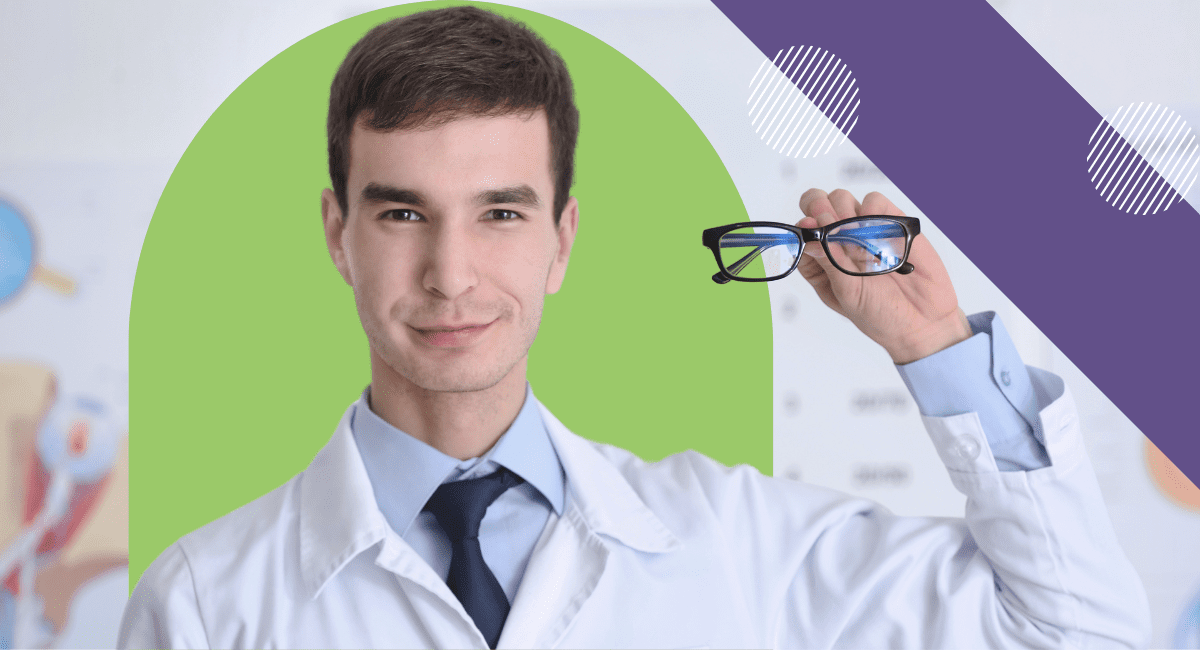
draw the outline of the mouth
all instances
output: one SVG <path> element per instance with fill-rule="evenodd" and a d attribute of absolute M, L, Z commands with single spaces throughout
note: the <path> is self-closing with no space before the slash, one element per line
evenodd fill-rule
<path fill-rule="evenodd" d="M 416 332 L 424 342 L 434 347 L 443 348 L 453 348 L 464 347 L 478 340 L 497 320 L 479 324 L 447 325 L 436 324 L 425 327 L 409 326 Z"/>

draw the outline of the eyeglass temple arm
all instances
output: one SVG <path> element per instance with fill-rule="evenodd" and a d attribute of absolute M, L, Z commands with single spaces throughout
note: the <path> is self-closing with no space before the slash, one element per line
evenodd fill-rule
<path fill-rule="evenodd" d="M 774 245 L 787 245 L 793 240 L 786 235 L 756 234 L 754 235 L 738 235 L 727 244 L 723 239 L 721 248 L 730 247 L 740 247 L 771 238 L 778 241 L 762 243 L 749 253 L 727 267 L 727 271 L 731 274 L 737 274 L 768 248 Z M 883 251 L 872 244 L 857 237 L 858 233 L 853 235 L 840 233 L 826 238 L 830 241 L 852 243 L 868 251 L 877 259 L 883 260 Z M 712 276 L 713 281 L 719 284 L 728 283 L 731 279 L 726 273 L 720 271 Z M 914 270 L 910 264 L 906 263 L 896 270 L 904 275 Z"/>
<path fill-rule="evenodd" d="M 879 260 L 883 260 L 883 251 L 869 242 L 862 239 L 864 237 L 874 239 L 889 238 L 907 235 L 905 227 L 895 224 L 863 227 L 837 233 L 826 237 L 827 242 L 836 242 L 849 241 L 866 250 Z M 906 261 L 895 270 L 898 274 L 905 275 L 912 273 L 916 268 L 910 263 Z"/>
<path fill-rule="evenodd" d="M 866 250 L 877 259 L 883 260 L 883 251 L 868 241 L 861 239 L 855 235 L 845 234 L 840 233 L 826 237 L 826 241 L 834 243 L 852 243 Z"/>
<path fill-rule="evenodd" d="M 794 241 L 790 235 L 762 234 L 748 234 L 727 235 L 721 242 L 721 247 L 740 247 L 758 243 L 758 247 L 731 265 L 726 267 L 730 274 L 737 274 L 768 248 L 774 245 L 787 245 Z M 884 226 L 882 227 L 868 227 L 856 229 L 852 232 L 840 233 L 826 237 L 828 241 L 853 243 L 872 254 L 876 259 L 883 260 L 883 250 L 860 237 L 864 235 L 868 237 L 894 237 L 897 226 Z M 719 272 L 713 276 L 714 281 L 723 284 L 729 281 L 725 274 Z M 901 232 L 903 235 L 903 228 L 899 228 Z"/>
<path fill-rule="evenodd" d="M 796 240 L 795 236 L 790 234 L 754 233 L 737 233 L 735 234 L 728 234 L 721 238 L 719 245 L 722 248 L 744 247 L 750 245 L 756 245 L 755 249 L 726 268 L 730 273 L 738 273 L 767 249 L 773 246 L 790 244 Z M 727 284 L 731 279 L 725 272 L 720 271 L 712 276 L 713 281 L 719 284 Z"/>
<path fill-rule="evenodd" d="M 736 274 L 771 246 L 791 244 L 795 239 L 794 235 L 766 233 L 731 233 L 722 237 L 718 245 L 722 248 L 730 248 L 756 245 L 756 248 L 726 268 L 731 273 Z M 866 250 L 879 260 L 883 260 L 883 251 L 863 238 L 887 238 L 907 235 L 905 227 L 895 224 L 878 225 L 853 229 L 851 232 L 844 231 L 826 237 L 827 242 L 850 242 Z M 714 283 L 725 284 L 731 281 L 731 277 L 722 270 L 712 276 Z M 895 270 L 903 275 L 911 274 L 916 268 L 907 261 Z"/>
<path fill-rule="evenodd" d="M 734 274 L 738 273 L 770 246 L 766 245 L 758 247 L 727 268 L 730 274 Z M 712 276 L 713 281 L 719 284 L 724 284 L 729 282 L 731 278 L 724 271 L 720 271 Z"/>
<path fill-rule="evenodd" d="M 895 224 L 882 225 L 848 229 L 826 236 L 826 240 L 831 242 L 850 241 L 865 249 L 878 259 L 883 260 L 883 251 L 869 242 L 870 239 L 882 239 L 906 236 L 905 228 Z"/>
<path fill-rule="evenodd" d="M 868 242 L 865 242 L 852 237 L 848 237 L 840 235 L 837 235 L 826 239 L 831 242 L 839 242 L 848 241 L 857 245 L 871 253 L 875 258 L 881 261 L 884 259 L 883 251 Z M 895 269 L 895 272 L 902 275 L 906 275 L 911 273 L 915 270 L 915 266 L 906 261 Z"/>

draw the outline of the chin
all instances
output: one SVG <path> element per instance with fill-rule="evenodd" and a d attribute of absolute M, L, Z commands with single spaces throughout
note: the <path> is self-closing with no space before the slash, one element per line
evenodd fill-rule
<path fill-rule="evenodd" d="M 458 377 L 449 375 L 410 377 L 408 379 L 423 390 L 432 392 L 463 393 L 483 391 L 491 388 L 499 383 L 503 376 L 497 378 L 487 377 Z"/>
<path fill-rule="evenodd" d="M 483 391 L 492 388 L 501 382 L 515 368 L 516 362 L 504 364 L 484 363 L 463 359 L 457 363 L 447 364 L 431 364 L 419 363 L 415 364 L 389 363 L 392 369 L 411 383 L 426 391 L 459 393 Z"/>

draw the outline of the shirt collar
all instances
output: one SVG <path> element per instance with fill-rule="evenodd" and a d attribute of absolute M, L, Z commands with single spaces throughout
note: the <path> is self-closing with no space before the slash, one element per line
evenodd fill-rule
<path fill-rule="evenodd" d="M 527 384 L 525 400 L 513 424 L 483 456 L 461 461 L 449 456 L 393 426 L 374 413 L 369 406 L 369 387 L 352 407 L 351 429 L 380 510 L 393 529 L 403 537 L 438 486 L 445 482 L 488 474 L 500 464 L 520 476 L 537 490 L 559 516 L 563 513 L 565 476 L 561 462 L 543 423 L 537 400 Z"/>

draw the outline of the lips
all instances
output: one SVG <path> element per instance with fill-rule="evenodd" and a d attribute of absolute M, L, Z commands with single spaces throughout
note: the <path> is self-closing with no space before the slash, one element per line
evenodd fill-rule
<path fill-rule="evenodd" d="M 467 346 L 479 339 L 496 321 L 481 324 L 447 325 L 435 325 L 427 327 L 411 327 L 424 342 L 432 346 L 442 348 L 454 348 Z"/>

